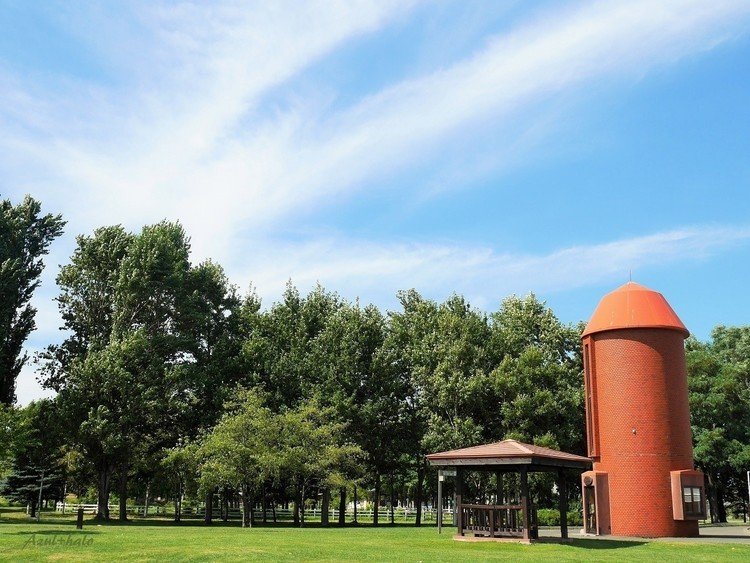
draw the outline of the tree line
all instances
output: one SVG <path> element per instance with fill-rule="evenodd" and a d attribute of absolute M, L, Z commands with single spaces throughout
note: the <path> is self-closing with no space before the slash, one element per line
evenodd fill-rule
<path fill-rule="evenodd" d="M 457 294 L 437 303 L 413 290 L 398 292 L 399 307 L 392 312 L 350 301 L 318 285 L 304 296 L 290 281 L 280 300 L 264 308 L 252 288 L 242 294 L 215 261 L 191 262 L 189 238 L 179 223 L 163 221 L 133 233 L 115 224 L 76 238 L 75 251 L 56 277 L 64 338 L 36 355 L 40 381 L 57 395 L 22 409 L 13 406 L 15 380 L 25 359 L 21 348 L 35 317 L 29 301 L 41 273 L 43 255 L 64 226 L 61 216 L 41 215 L 40 204 L 29 198 L 17 206 L 3 202 L 0 278 L 3 293 L 1 370 L 0 453 L 5 475 L 2 494 L 35 507 L 41 472 L 46 473 L 45 498 L 96 489 L 98 518 L 109 519 L 110 494 L 115 491 L 120 503 L 119 518 L 126 519 L 127 498 L 173 498 L 178 519 L 183 498 L 204 498 L 209 522 L 217 499 L 223 516 L 229 503 L 241 502 L 244 525 L 252 524 L 252 505 L 292 505 L 296 522 L 304 523 L 306 500 L 318 498 L 326 510 L 334 496 L 343 508 L 355 487 L 377 507 L 385 497 L 413 502 L 419 525 L 423 503 L 434 498 L 436 478 L 424 461 L 426 453 L 511 438 L 585 455 L 580 336 L 583 324 L 564 324 L 535 295 L 506 297 L 495 312 L 482 312 Z M 721 505 L 741 500 L 738 476 L 750 444 L 747 364 L 750 354 L 748 329 L 717 329 L 712 343 L 687 343 L 697 464 L 708 473 L 717 520 L 722 518 Z M 554 502 L 551 484 L 541 475 L 533 485 L 541 504 Z M 720 409 L 731 402 L 735 419 L 728 421 Z M 469 483 L 480 496 L 485 483 Z"/>

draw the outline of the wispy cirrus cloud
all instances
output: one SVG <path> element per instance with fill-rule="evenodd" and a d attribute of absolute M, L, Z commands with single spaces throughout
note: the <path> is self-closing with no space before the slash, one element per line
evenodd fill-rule
<path fill-rule="evenodd" d="M 750 241 L 750 226 L 708 226 L 683 228 L 617 240 L 564 248 L 541 254 L 504 253 L 490 247 L 471 247 L 467 245 L 399 243 L 385 244 L 368 241 L 329 238 L 291 245 L 269 243 L 261 246 L 264 250 L 252 257 L 247 271 L 236 279 L 255 285 L 260 295 L 278 297 L 289 278 L 303 288 L 310 288 L 319 282 L 331 289 L 343 288 L 347 297 L 365 296 L 381 305 L 395 306 L 396 291 L 413 287 L 432 297 L 442 298 L 454 291 L 465 295 L 478 305 L 490 305 L 510 293 L 525 294 L 532 290 L 549 294 L 607 282 L 624 280 L 631 268 L 638 271 L 657 265 L 663 267 L 704 258 Z"/>
<path fill-rule="evenodd" d="M 534 158 L 535 143 L 548 137 L 550 128 L 539 117 L 545 104 L 576 97 L 603 84 L 631 83 L 652 71 L 724 43 L 745 32 L 750 15 L 750 4 L 742 0 L 584 1 L 552 4 L 496 36 L 477 39 L 474 54 L 368 91 L 347 105 L 331 104 L 337 93 L 296 87 L 295 78 L 327 57 L 422 11 L 417 2 L 371 0 L 333 2 L 233 2 L 55 6 L 53 18 L 90 56 L 92 70 L 86 73 L 22 71 L 0 60 L 0 191 L 16 196 L 29 191 L 70 220 L 65 245 L 56 248 L 38 304 L 41 311 L 36 347 L 55 339 L 53 265 L 64 262 L 72 246 L 72 236 L 106 223 L 125 223 L 130 229 L 165 217 L 182 220 L 192 237 L 196 258 L 214 257 L 224 264 L 232 278 L 241 283 L 253 281 L 267 298 L 275 296 L 290 276 L 304 286 L 318 281 L 343 293 L 383 304 L 392 303 L 394 290 L 413 286 L 436 296 L 459 290 L 481 304 L 511 291 L 558 291 L 619 276 L 628 269 L 673 262 L 720 251 L 747 239 L 746 227 L 695 227 L 570 248 L 561 243 L 545 254 L 509 253 L 490 245 L 473 245 L 461 240 L 416 242 L 383 236 L 364 239 L 342 233 L 290 242 L 286 227 L 302 222 L 323 207 L 337 206 L 382 189 L 383 179 L 421 167 L 441 172 L 460 188 L 463 178 Z M 410 197 L 432 187 L 419 181 L 399 184 Z M 469 172 L 451 170 L 444 155 L 455 152 Z"/>
<path fill-rule="evenodd" d="M 25 163 L 33 159 L 36 188 L 60 204 L 82 229 L 97 221 L 123 221 L 133 225 L 167 216 L 181 218 L 192 234 L 198 254 L 242 261 L 228 249 L 239 232 L 269 232 L 291 216 L 372 187 L 380 177 L 422 161 L 466 131 L 492 127 L 500 133 L 491 150 L 509 149 L 519 146 L 518 129 L 502 134 L 509 120 L 533 121 L 535 104 L 552 96 L 562 96 L 586 84 L 637 77 L 657 66 L 712 47 L 741 32 L 750 12 L 750 5 L 742 1 L 642 0 L 630 2 L 581 2 L 550 10 L 500 36 L 494 37 L 467 59 L 425 75 L 413 77 L 366 96 L 349 107 L 329 112 L 318 99 L 283 102 L 276 112 L 257 114 L 258 104 L 267 93 L 348 40 L 381 27 L 406 13 L 409 4 L 387 2 L 272 4 L 162 5 L 139 7 L 133 16 L 141 25 L 136 33 L 110 24 L 86 39 L 104 47 L 102 53 L 121 76 L 117 87 L 91 82 L 67 84 L 63 102 L 56 104 L 57 93 L 45 95 L 33 84 L 12 85 L 5 93 L 16 124 L 4 138 L 4 147 Z M 126 55 L 107 42 L 106 32 L 124 44 Z"/>

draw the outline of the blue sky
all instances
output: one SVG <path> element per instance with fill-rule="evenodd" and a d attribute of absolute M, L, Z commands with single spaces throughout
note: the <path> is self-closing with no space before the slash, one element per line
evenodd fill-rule
<path fill-rule="evenodd" d="M 242 289 L 253 283 L 268 305 L 278 297 L 289 277 L 305 290 L 318 281 L 347 297 L 394 308 L 396 290 L 414 287 L 435 300 L 459 291 L 480 308 L 494 309 L 507 294 L 535 292 L 566 322 L 587 319 L 601 296 L 629 278 L 662 291 L 691 331 L 704 340 L 716 324 L 747 324 L 750 306 L 745 298 L 750 268 L 750 4 L 743 0 L 662 0 L 535 2 L 320 1 L 316 2 L 159 2 L 89 3 L 0 1 L 0 194 L 16 201 L 29 192 L 69 221 L 65 236 L 54 244 L 36 301 L 39 327 L 28 343 L 30 352 L 60 338 L 53 277 L 71 253 L 75 236 L 105 224 L 121 223 L 134 230 L 163 218 L 180 219 L 191 234 L 195 261 L 213 256 Z M 30 365 L 19 378 L 19 402 L 41 395 Z"/>

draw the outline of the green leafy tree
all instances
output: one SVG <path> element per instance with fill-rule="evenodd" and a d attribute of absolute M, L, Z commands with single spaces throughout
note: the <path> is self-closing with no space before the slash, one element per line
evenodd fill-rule
<path fill-rule="evenodd" d="M 487 440 L 508 437 L 577 453 L 584 454 L 584 424 L 582 378 L 582 361 L 580 347 L 581 326 L 563 325 L 550 309 L 533 295 L 522 298 L 513 296 L 504 300 L 499 311 L 492 316 L 492 343 L 490 352 L 499 362 L 491 374 L 492 384 L 499 406 L 500 424 L 496 432 L 484 433 Z"/>
<path fill-rule="evenodd" d="M 242 345 L 260 305 L 252 295 L 241 301 L 234 286 L 230 284 L 222 268 L 211 261 L 206 261 L 188 270 L 185 305 L 179 311 L 179 330 L 187 357 L 181 364 L 181 376 L 184 380 L 188 394 L 188 406 L 185 410 L 184 434 L 193 438 L 199 431 L 211 428 L 218 420 L 222 413 L 224 403 L 230 398 L 230 394 L 245 373 L 241 355 Z"/>
<path fill-rule="evenodd" d="M 738 507 L 737 512 L 747 509 L 745 472 L 750 465 L 750 327 L 730 327 L 718 326 L 712 332 L 710 343 L 701 343 L 692 338 L 687 341 L 686 352 L 695 461 L 697 466 L 707 475 L 708 495 L 711 518 L 713 522 L 727 522 L 726 504 Z"/>
<path fill-rule="evenodd" d="M 295 498 L 295 519 L 302 527 L 305 521 L 304 503 L 308 493 L 314 490 L 327 489 L 333 484 L 344 481 L 344 474 L 352 459 L 359 455 L 360 449 L 355 445 L 345 441 L 344 431 L 345 425 L 336 421 L 332 410 L 322 408 L 312 400 L 307 404 L 283 412 L 277 416 L 278 439 L 281 471 L 291 482 Z"/>
<path fill-rule="evenodd" d="M 491 367 L 486 349 L 490 334 L 486 316 L 471 308 L 462 297 L 454 295 L 441 304 L 425 299 L 414 290 L 399 293 L 402 311 L 391 314 L 389 331 L 385 349 L 401 378 L 409 384 L 410 392 L 405 418 L 408 422 L 405 438 L 408 443 L 416 479 L 417 526 L 421 524 L 421 510 L 424 480 L 427 468 L 425 455 L 431 452 L 477 443 L 481 440 L 483 419 L 494 398 L 486 375 Z"/>
<path fill-rule="evenodd" d="M 213 491 L 216 487 L 228 485 L 242 493 L 243 527 L 249 527 L 252 523 L 252 499 L 257 497 L 264 483 L 278 479 L 282 464 L 282 455 L 278 435 L 281 430 L 278 426 L 278 418 L 264 405 L 260 395 L 251 391 L 242 391 L 229 405 L 229 410 L 214 428 L 201 442 L 197 450 L 197 455 L 200 462 L 200 483 L 202 491 Z"/>
<path fill-rule="evenodd" d="M 23 351 L 23 346 L 30 333 L 35 329 L 35 318 L 36 310 L 30 303 L 33 293 L 39 285 L 43 264 L 42 257 L 47 254 L 51 242 L 62 234 L 65 223 L 59 215 L 41 215 L 41 204 L 27 195 L 22 202 L 15 206 L 8 200 L 0 200 L 0 403 L 9 406 L 15 402 L 15 390 L 16 380 L 28 357 Z"/>
<path fill-rule="evenodd" d="M 12 448 L 18 435 L 16 427 L 17 421 L 17 413 L 14 407 L 10 407 L 0 404 L 0 478 L 2 478 L 6 468 L 7 464 L 11 458 Z"/>
<path fill-rule="evenodd" d="M 53 401 L 46 399 L 35 402 L 18 411 L 14 427 L 15 436 L 12 448 L 12 460 L 10 471 L 5 480 L 0 492 L 12 500 L 30 506 L 30 516 L 34 517 L 39 508 L 38 503 L 41 488 L 42 500 L 50 499 L 61 500 L 63 495 L 65 478 L 65 469 L 63 447 L 63 436 L 56 421 L 59 415 Z"/>
<path fill-rule="evenodd" d="M 289 282 L 280 303 L 276 303 L 264 314 L 259 316 L 243 347 L 243 358 L 248 371 L 247 385 L 258 385 L 267 394 L 269 407 L 276 411 L 284 407 L 293 407 L 316 394 L 321 378 L 319 367 L 315 362 L 315 340 L 325 328 L 329 319 L 344 304 L 340 297 L 318 286 L 305 297 L 300 296 L 299 291 Z"/>
<path fill-rule="evenodd" d="M 580 327 L 563 325 L 546 306 L 532 295 L 524 298 L 511 297 L 503 301 L 500 310 L 489 317 L 473 308 L 460 296 L 453 296 L 440 304 L 424 299 L 415 290 L 400 293 L 402 311 L 392 314 L 387 347 L 394 350 L 397 368 L 408 374 L 413 387 L 412 448 L 416 462 L 418 492 L 426 467 L 420 467 L 427 453 L 509 438 L 577 451 L 583 448 L 583 401 L 581 385 Z"/>
<path fill-rule="evenodd" d="M 73 364 L 58 397 L 67 420 L 71 423 L 70 432 L 84 454 L 93 464 L 97 472 L 98 502 L 97 516 L 102 519 L 109 519 L 109 494 L 112 488 L 115 470 L 127 463 L 144 445 L 139 440 L 146 435 L 151 440 L 157 440 L 165 422 L 165 415 L 170 411 L 164 400 L 175 395 L 168 388 L 163 364 L 152 356 L 150 342 L 141 330 L 123 339 L 114 341 L 103 349 L 91 352 L 82 360 Z"/>
<path fill-rule="evenodd" d="M 351 471 L 344 476 L 350 479 L 363 476 L 372 478 L 375 490 L 374 501 L 379 504 L 382 476 L 393 472 L 404 454 L 409 451 L 407 445 L 411 433 L 408 398 L 412 395 L 409 381 L 403 372 L 398 370 L 391 350 L 385 348 L 386 320 L 377 308 L 371 305 L 363 308 L 356 304 L 346 304 L 330 316 L 325 328 L 316 339 L 315 363 L 319 368 L 321 376 L 316 399 L 322 404 L 330 406 L 340 422 L 347 425 L 347 435 L 363 452 L 365 471 Z M 345 505 L 346 487 L 339 485 L 340 507 Z M 327 500 L 328 489 L 324 489 L 324 501 Z M 376 525 L 379 519 L 374 515 Z"/>
<path fill-rule="evenodd" d="M 73 360 L 83 358 L 89 350 L 99 350 L 109 344 L 114 324 L 116 291 L 121 272 L 120 267 L 135 237 L 118 225 L 96 229 L 92 236 L 77 236 L 77 245 L 69 264 L 62 266 L 56 280 L 60 291 L 57 301 L 63 324 L 62 328 L 70 335 L 60 344 L 50 346 L 37 358 L 42 367 L 42 378 L 45 386 L 58 391 L 64 384 L 67 370 Z"/>
<path fill-rule="evenodd" d="M 190 404 L 190 385 L 197 380 L 194 367 L 211 354 L 205 350 L 215 344 L 209 329 L 198 318 L 202 306 L 214 318 L 223 318 L 223 303 L 212 302 L 213 282 L 226 285 L 220 271 L 208 263 L 192 271 L 189 261 L 189 240 L 180 224 L 165 222 L 145 227 L 138 236 L 127 235 L 120 227 L 100 229 L 91 238 L 80 237 L 72 262 L 60 273 L 61 290 L 60 304 L 66 326 L 73 334 L 51 358 L 48 384 L 57 388 L 70 411 L 75 435 L 95 464 L 99 477 L 99 517 L 109 518 L 107 505 L 113 474 L 117 472 L 121 519 L 125 519 L 129 477 L 134 468 L 144 467 L 139 459 L 153 459 L 162 448 L 173 446 L 184 431 L 186 405 Z M 98 386 L 111 390 L 111 395 L 99 396 Z"/>
<path fill-rule="evenodd" d="M 198 452 L 197 445 L 193 443 L 189 443 L 184 445 L 179 445 L 164 451 L 165 455 L 161 461 L 161 465 L 166 471 L 169 479 L 174 489 L 175 522 L 181 522 L 182 504 L 185 494 L 197 490 L 198 464 Z"/>

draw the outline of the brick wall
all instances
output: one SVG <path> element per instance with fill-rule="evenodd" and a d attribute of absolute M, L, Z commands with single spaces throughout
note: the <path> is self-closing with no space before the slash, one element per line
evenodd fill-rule
<path fill-rule="evenodd" d="M 673 517 L 670 471 L 693 468 L 693 459 L 683 335 L 675 330 L 650 328 L 615 330 L 592 334 L 583 340 L 589 344 L 591 360 L 589 364 L 596 398 L 596 420 L 598 431 L 598 455 L 595 459 L 594 470 L 607 472 L 609 476 L 610 517 L 613 535 L 652 537 L 665 536 L 692 536 L 698 534 L 697 521 L 675 521 Z"/>

